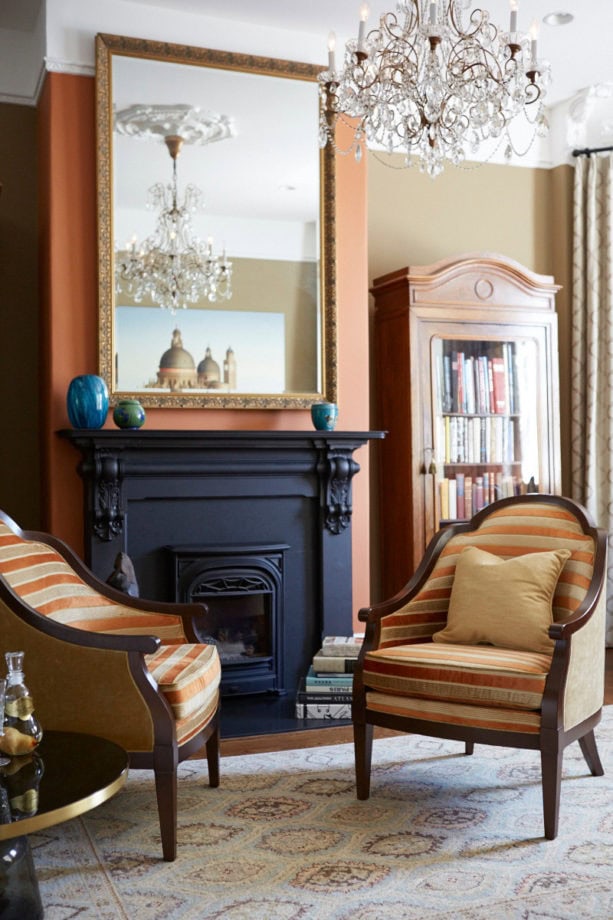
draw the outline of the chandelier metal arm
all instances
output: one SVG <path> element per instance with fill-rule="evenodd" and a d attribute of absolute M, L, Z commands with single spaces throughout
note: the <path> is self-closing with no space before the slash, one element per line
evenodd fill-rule
<path fill-rule="evenodd" d="M 138 246 L 135 239 L 128 245 L 126 254 L 118 253 L 116 265 L 116 293 L 125 293 L 139 303 L 147 296 L 156 305 L 175 313 L 177 309 L 205 300 L 212 302 L 231 299 L 232 264 L 223 252 L 221 257 L 213 254 L 211 238 L 205 244 L 191 234 L 191 215 L 201 207 L 202 191 L 192 184 L 186 186 L 183 202 L 179 203 L 177 172 L 177 161 L 184 139 L 178 135 L 166 135 L 165 142 L 173 162 L 171 184 L 156 183 L 149 191 L 150 204 L 158 211 L 157 223 L 154 232 Z"/>
<path fill-rule="evenodd" d="M 461 14 L 462 0 L 400 0 L 396 11 L 383 14 L 377 28 L 365 35 L 361 26 L 358 41 L 347 41 L 342 69 L 337 72 L 332 52 L 328 69 L 321 74 L 321 105 L 320 144 L 336 144 L 335 129 L 338 119 L 355 124 L 352 147 L 359 159 L 363 142 L 389 151 L 405 151 L 408 166 L 416 155 L 429 175 L 438 175 L 447 160 L 459 166 L 469 149 L 491 141 L 497 144 L 505 133 L 510 151 L 509 125 L 530 105 L 535 107 L 536 117 L 525 121 L 540 131 L 545 124 L 542 106 L 548 79 L 548 69 L 536 59 L 536 43 L 517 32 L 512 14 L 512 31 L 504 33 L 491 22 L 487 10 L 475 8 L 465 23 Z"/>

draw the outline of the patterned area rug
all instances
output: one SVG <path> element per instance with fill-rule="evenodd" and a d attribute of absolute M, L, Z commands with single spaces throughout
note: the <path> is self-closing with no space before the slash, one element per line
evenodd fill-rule
<path fill-rule="evenodd" d="M 125 790 L 88 815 L 30 837 L 47 920 L 90 918 L 94 920 L 199 920 L 206 917 L 233 920 L 422 920 L 427 917 L 451 920 L 574 920 L 613 917 L 613 707 L 608 707 L 596 734 L 607 776 L 591 777 L 576 744 L 565 752 L 559 837 L 549 843 L 543 839 L 539 754 L 476 745 L 474 756 L 464 757 L 461 744 L 414 736 L 401 736 L 375 741 L 371 799 L 360 803 L 355 798 L 352 746 L 344 745 L 222 759 L 222 787 L 212 791 L 206 784 L 206 765 L 192 760 L 179 769 L 179 855 L 175 864 L 161 861 L 153 781 L 149 772 L 132 771 Z"/>

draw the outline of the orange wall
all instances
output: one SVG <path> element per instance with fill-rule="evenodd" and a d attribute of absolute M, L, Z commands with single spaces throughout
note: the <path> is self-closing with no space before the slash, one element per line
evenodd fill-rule
<path fill-rule="evenodd" d="M 42 339 L 41 393 L 43 422 L 42 445 L 44 527 L 71 544 L 79 552 L 82 548 L 82 486 L 76 470 L 78 458 L 73 448 L 57 436 L 57 430 L 69 426 L 64 399 L 70 380 L 78 374 L 97 372 L 97 287 L 95 129 L 95 81 L 89 77 L 52 73 L 47 76 L 39 107 Z M 366 188 L 366 164 L 357 165 L 351 157 L 337 158 L 337 252 L 339 427 L 345 430 L 368 430 L 368 375 Z M 309 411 L 148 409 L 146 426 L 160 429 L 311 429 Z M 353 480 L 353 610 L 370 602 L 368 448 L 363 448 L 355 455 L 363 471 Z"/>

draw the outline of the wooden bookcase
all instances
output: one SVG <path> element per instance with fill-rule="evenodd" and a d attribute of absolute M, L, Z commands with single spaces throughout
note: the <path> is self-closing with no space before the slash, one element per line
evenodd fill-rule
<path fill-rule="evenodd" d="M 525 491 L 560 492 L 559 400 L 556 293 L 559 288 L 551 277 L 535 274 L 511 259 L 496 254 L 476 253 L 441 261 L 429 266 L 406 267 L 375 280 L 371 289 L 374 299 L 375 425 L 389 432 L 379 451 L 379 501 L 382 592 L 386 598 L 402 587 L 418 565 L 433 533 L 451 520 L 470 518 L 479 507 L 505 495 Z M 464 501 L 457 501 L 463 485 Z"/>

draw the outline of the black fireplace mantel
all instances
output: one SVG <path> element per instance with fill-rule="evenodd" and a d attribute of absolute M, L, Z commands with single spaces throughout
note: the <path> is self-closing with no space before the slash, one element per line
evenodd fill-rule
<path fill-rule="evenodd" d="M 286 686 L 296 686 L 322 636 L 350 634 L 353 608 L 351 554 L 352 478 L 360 470 L 353 453 L 373 439 L 384 438 L 384 431 L 257 431 L 79 430 L 65 429 L 58 433 L 80 451 L 79 472 L 84 484 L 85 561 L 100 578 L 108 578 L 118 552 L 127 552 L 134 563 L 142 597 L 172 601 L 176 594 L 164 547 L 185 544 L 287 543 L 285 599 L 286 610 L 284 643 L 295 652 L 286 656 Z"/>

